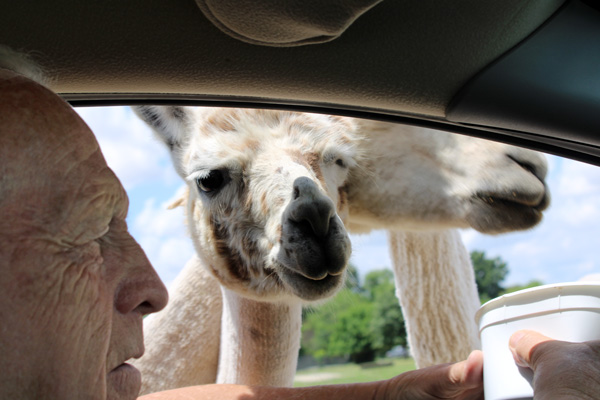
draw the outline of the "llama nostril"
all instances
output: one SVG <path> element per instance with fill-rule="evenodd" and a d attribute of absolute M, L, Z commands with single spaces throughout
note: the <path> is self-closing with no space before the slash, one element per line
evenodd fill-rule
<path fill-rule="evenodd" d="M 539 154 L 520 148 L 521 152 L 514 152 L 510 154 L 506 154 L 507 157 L 518 165 L 525 170 L 529 172 L 535 176 L 539 179 L 543 181 L 547 174 L 547 164 L 545 158 Z"/>
<path fill-rule="evenodd" d="M 298 205 L 290 216 L 290 220 L 297 226 L 304 236 L 315 236 L 320 239 L 326 237 L 329 232 L 330 225 L 330 221 L 332 217 L 330 208 L 326 206 L 324 207 L 320 204 L 304 202 L 304 203 Z"/>
<path fill-rule="evenodd" d="M 538 177 L 536 166 L 530 162 L 529 162 L 521 160 L 513 156 L 509 155 L 507 157 L 512 160 L 517 164 L 534 175 Z"/>
<path fill-rule="evenodd" d="M 293 196 L 294 198 L 291 211 L 289 215 L 290 220 L 297 226 L 304 235 L 311 236 L 315 236 L 320 239 L 326 237 L 329 232 L 331 219 L 335 214 L 333 203 L 328 197 L 321 193 L 316 184 L 308 178 L 300 178 L 295 181 Z"/>

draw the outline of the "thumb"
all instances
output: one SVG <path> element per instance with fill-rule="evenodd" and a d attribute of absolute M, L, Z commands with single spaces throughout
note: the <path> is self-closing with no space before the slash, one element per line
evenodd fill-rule
<path fill-rule="evenodd" d="M 483 383 L 483 352 L 476 350 L 471 352 L 467 359 L 467 360 L 453 364 L 450 368 L 449 375 L 448 375 L 450 382 L 457 384 L 464 390 L 466 389 L 480 387 Z"/>
<path fill-rule="evenodd" d="M 509 347 L 517 364 L 522 367 L 535 368 L 532 364 L 532 353 L 534 348 L 541 343 L 554 340 L 537 332 L 528 330 L 521 330 L 514 333 L 510 338 L 509 343 Z"/>

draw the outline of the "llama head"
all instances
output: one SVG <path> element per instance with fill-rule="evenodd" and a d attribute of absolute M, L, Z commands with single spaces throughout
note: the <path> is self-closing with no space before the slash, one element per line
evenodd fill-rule
<path fill-rule="evenodd" d="M 541 221 L 543 212 L 549 205 L 550 197 L 545 181 L 547 163 L 543 154 L 505 144 L 447 132 L 373 121 L 357 120 L 359 132 L 364 132 L 365 138 L 361 145 L 364 155 L 362 168 L 354 170 L 348 181 L 348 191 L 350 208 L 348 229 L 355 232 L 364 232 L 373 229 L 392 229 L 421 231 L 457 228 L 473 228 L 483 233 L 494 234 L 531 228 Z"/>
<path fill-rule="evenodd" d="M 329 297 L 343 285 L 346 266 L 350 257 L 351 245 L 342 221 L 347 217 L 348 207 L 345 185 L 350 169 L 356 165 L 358 156 L 354 120 L 338 117 L 275 111 L 171 107 L 139 107 L 135 110 L 159 135 L 169 148 L 177 170 L 187 183 L 188 189 L 186 198 L 188 225 L 198 253 L 204 263 L 224 286 L 244 295 L 265 300 L 282 300 L 289 298 L 311 301 Z"/>

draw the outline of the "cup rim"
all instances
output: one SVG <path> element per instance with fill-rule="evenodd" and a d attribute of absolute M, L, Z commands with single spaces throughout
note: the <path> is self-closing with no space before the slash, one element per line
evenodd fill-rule
<path fill-rule="evenodd" d="M 565 302 L 565 296 L 586 296 L 590 298 L 597 298 L 589 308 L 600 310 L 600 282 L 566 282 L 562 283 L 550 284 L 525 289 L 500 296 L 485 303 L 479 308 L 475 315 L 475 319 L 480 331 L 489 325 L 521 317 L 529 316 L 535 314 L 563 311 L 573 307 L 573 302 Z M 523 313 L 522 307 L 527 307 L 527 312 Z M 507 312 L 513 308 L 512 312 Z M 561 303 L 561 296 L 563 300 Z"/>

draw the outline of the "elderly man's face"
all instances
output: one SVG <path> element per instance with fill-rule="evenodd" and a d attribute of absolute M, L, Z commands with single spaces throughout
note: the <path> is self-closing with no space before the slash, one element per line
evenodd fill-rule
<path fill-rule="evenodd" d="M 139 246 L 127 231 L 125 220 L 128 205 L 125 192 L 115 176 L 105 163 L 93 134 L 69 106 L 49 91 L 19 76 L 0 69 L 0 355 L 0 398 L 92 398 L 127 399 L 136 397 L 140 382 L 139 372 L 124 362 L 143 353 L 142 316 L 165 307 L 167 297 L 165 289 Z"/>

